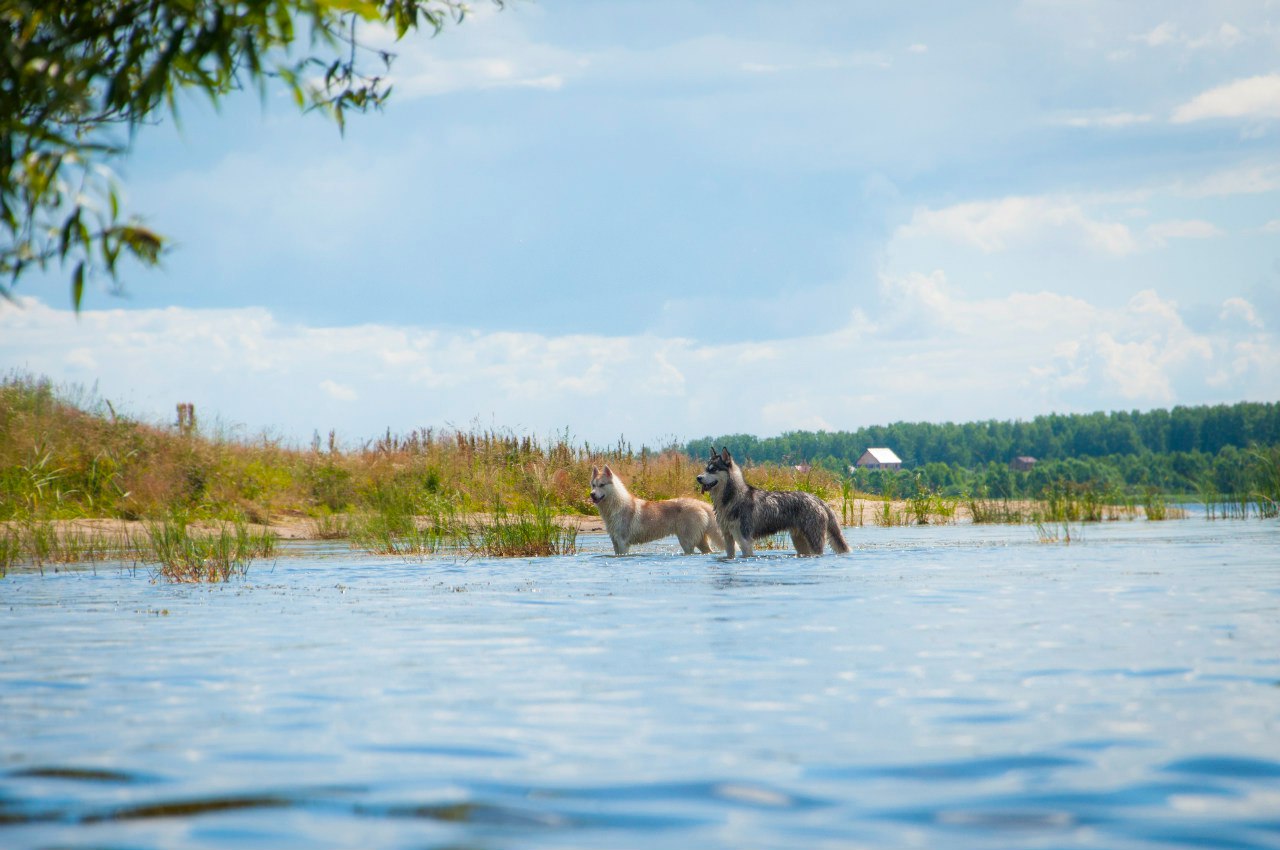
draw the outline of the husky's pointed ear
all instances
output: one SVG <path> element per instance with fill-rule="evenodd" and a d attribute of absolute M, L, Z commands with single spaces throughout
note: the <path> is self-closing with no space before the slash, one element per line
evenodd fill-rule
<path fill-rule="evenodd" d="M 603 473 L 605 478 L 612 478 L 614 474 L 610 467 L 606 464 L 603 469 Z"/>
<path fill-rule="evenodd" d="M 732 457 L 727 447 L 722 447 L 721 460 L 726 464 L 732 463 Z"/>
<path fill-rule="evenodd" d="M 591 475 L 592 479 L 598 478 L 600 474 L 600 469 L 596 466 L 593 465 Z"/>
<path fill-rule="evenodd" d="M 716 457 L 716 452 L 713 445 L 710 448 L 710 452 L 709 459 L 715 459 Z"/>

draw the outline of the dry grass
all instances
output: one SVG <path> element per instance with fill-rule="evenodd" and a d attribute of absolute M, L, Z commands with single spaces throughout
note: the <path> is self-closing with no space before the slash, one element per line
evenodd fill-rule
<path fill-rule="evenodd" d="M 306 447 L 290 446 L 274 438 L 234 439 L 219 433 L 204 433 L 195 425 L 153 425 L 123 417 L 109 404 L 26 376 L 11 376 L 0 382 L 0 547 L 0 565 L 129 556 L 130 548 L 148 548 L 152 542 L 108 542 L 66 534 L 67 523 L 93 517 L 141 521 L 156 529 L 179 514 L 187 521 L 269 525 L 287 519 L 307 537 L 350 540 L 354 546 L 375 552 L 426 554 L 450 547 L 483 553 L 571 552 L 577 536 L 546 516 L 595 516 L 588 495 L 591 464 L 608 461 L 627 480 L 633 493 L 656 500 L 693 494 L 700 465 L 673 447 L 659 452 L 622 446 L 603 451 L 573 445 L 566 434 L 546 440 L 493 431 L 474 433 L 421 429 L 343 449 L 335 435 Z M 197 556 L 177 547 L 174 560 L 193 563 Z M 157 530 L 147 540 L 162 544 L 170 538 Z"/>
<path fill-rule="evenodd" d="M 331 431 L 328 440 L 297 447 L 267 436 L 247 439 L 202 431 L 197 424 L 155 425 L 123 417 L 107 402 L 27 376 L 12 375 L 0 381 L 0 572 L 10 564 L 135 558 L 168 544 L 176 564 L 241 563 L 270 551 L 263 535 L 280 534 L 283 522 L 293 527 L 285 536 L 349 540 L 357 549 L 398 554 L 429 554 L 445 549 L 488 554 L 550 554 L 574 550 L 577 528 L 563 517 L 595 517 L 588 495 L 591 465 L 608 462 L 638 497 L 657 500 L 694 494 L 702 464 L 673 446 L 657 451 L 622 444 L 604 449 L 575 445 L 567 434 L 543 439 L 501 431 L 464 432 L 422 429 L 345 448 Z M 1063 487 L 1041 502 L 944 498 L 924 491 L 909 499 L 883 499 L 854 492 L 851 481 L 823 469 L 764 464 L 746 466 L 746 479 L 757 488 L 810 491 L 837 508 L 845 526 L 999 522 L 1058 524 L 1134 517 L 1145 510 L 1148 519 L 1175 518 L 1179 510 L 1150 493 L 1141 506 L 1116 502 L 1094 492 Z M 1275 514 L 1280 495 L 1280 452 L 1261 458 L 1270 475 L 1253 499 L 1259 513 Z M 141 521 L 157 533 L 119 538 L 84 522 L 96 518 Z M 185 528 L 212 522 L 218 533 L 195 530 L 185 542 L 173 526 L 180 515 Z M 199 550 L 209 538 L 218 540 L 218 552 Z"/>

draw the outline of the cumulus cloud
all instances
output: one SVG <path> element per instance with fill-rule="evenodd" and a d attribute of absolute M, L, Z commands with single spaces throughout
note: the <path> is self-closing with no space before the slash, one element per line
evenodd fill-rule
<path fill-rule="evenodd" d="M 1188 328 L 1179 305 L 1149 289 L 1115 308 L 1052 292 L 1016 292 L 1002 297 L 972 298 L 957 290 L 942 272 L 885 276 L 874 314 L 854 313 L 839 331 L 761 343 L 710 344 L 680 337 L 579 335 L 433 330 L 382 325 L 324 328 L 284 323 L 265 310 L 84 310 L 79 317 L 30 299 L 0 307 L 0 363 L 63 381 L 90 384 L 137 414 L 167 420 L 176 401 L 190 401 L 209 414 L 303 440 L 335 426 L 347 439 L 430 425 L 485 423 L 544 435 L 568 427 L 576 437 L 602 443 L 623 434 L 636 441 L 743 431 L 767 434 L 798 428 L 843 428 L 902 419 L 961 420 L 1146 404 L 1192 403 L 1273 395 L 1280 377 L 1280 344 L 1245 299 L 1229 298 L 1220 308 L 1223 320 L 1205 333 Z"/>
<path fill-rule="evenodd" d="M 1240 320 L 1252 328 L 1259 329 L 1263 328 L 1263 323 L 1260 319 L 1254 306 L 1244 298 L 1238 297 L 1230 297 L 1223 302 L 1219 317 L 1224 321 Z"/>
<path fill-rule="evenodd" d="M 1172 122 L 1185 123 L 1215 118 L 1280 118 L 1280 73 L 1241 79 L 1206 91 L 1177 107 L 1172 114 Z"/>
<path fill-rule="evenodd" d="M 1065 238 L 1084 247 L 1111 255 L 1123 255 L 1137 250 L 1138 244 L 1126 224 L 1093 218 L 1079 203 L 1066 199 L 1047 197 L 1009 197 L 991 201 L 968 202 L 940 209 L 919 208 L 896 235 L 906 237 L 941 237 L 971 245 L 987 253 L 1001 252 L 1011 247 L 1056 238 Z"/>

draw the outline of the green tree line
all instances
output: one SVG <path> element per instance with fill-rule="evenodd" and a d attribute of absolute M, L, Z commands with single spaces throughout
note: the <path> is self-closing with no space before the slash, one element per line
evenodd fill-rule
<path fill-rule="evenodd" d="M 1044 415 L 1029 421 L 989 421 L 965 423 L 898 423 L 837 432 L 791 432 L 768 438 L 739 434 L 690 440 L 684 448 L 693 459 L 706 457 L 712 446 L 729 446 L 737 457 L 751 463 L 812 464 L 845 474 L 868 447 L 889 447 L 902 459 L 904 469 L 896 474 L 857 470 L 854 484 L 867 492 L 909 492 L 921 486 L 944 493 L 979 492 L 1011 497 L 1037 495 L 1064 482 L 1109 488 L 1195 494 L 1210 488 L 1221 493 L 1238 492 L 1248 478 L 1256 449 L 1280 446 L 1280 403 L 1243 402 L 1231 405 L 1181 406 L 1170 409 Z M 1009 463 L 1019 455 L 1037 458 L 1036 466 L 1028 472 L 1014 472 Z"/>

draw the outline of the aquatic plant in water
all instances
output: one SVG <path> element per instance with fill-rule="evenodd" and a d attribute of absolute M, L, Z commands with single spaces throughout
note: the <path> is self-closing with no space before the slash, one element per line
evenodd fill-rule
<path fill-rule="evenodd" d="M 461 543 L 471 555 L 494 557 L 530 557 L 575 554 L 577 529 L 557 522 L 549 504 L 544 500 L 539 500 L 532 511 L 508 513 L 501 501 L 495 501 L 492 514 L 487 517 L 478 517 L 463 525 L 461 533 Z"/>
<path fill-rule="evenodd" d="M 146 548 L 141 557 L 141 561 L 159 563 L 158 575 L 170 581 L 181 582 L 221 582 L 244 576 L 254 558 L 270 556 L 275 550 L 276 536 L 268 531 L 254 531 L 243 521 L 220 525 L 215 530 L 193 533 L 185 515 L 175 513 L 166 519 L 147 524 Z"/>
<path fill-rule="evenodd" d="M 127 534 L 107 532 L 92 528 L 81 528 L 47 519 L 27 517 L 5 523 L 0 531 L 0 570 L 20 564 L 27 564 L 42 568 L 46 564 L 124 560 L 136 554 L 136 546 Z"/>

